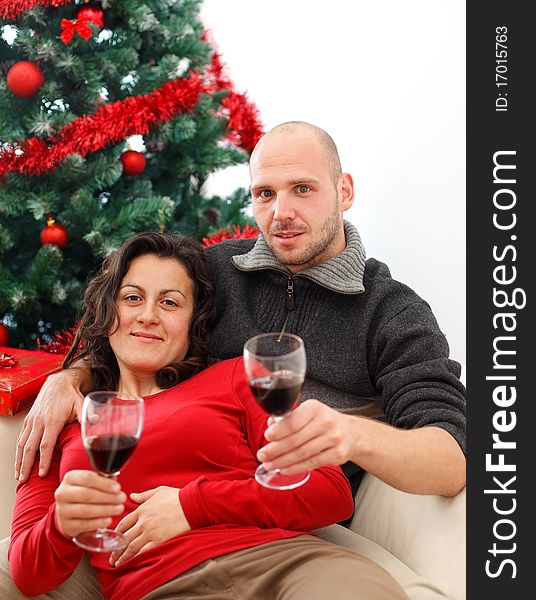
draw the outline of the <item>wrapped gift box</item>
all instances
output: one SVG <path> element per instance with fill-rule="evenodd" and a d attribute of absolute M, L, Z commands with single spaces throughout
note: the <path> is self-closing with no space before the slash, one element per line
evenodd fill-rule
<path fill-rule="evenodd" d="M 5 347 L 0 347 L 0 353 L 7 353 L 16 359 L 15 366 L 8 368 L 0 368 L 0 415 L 13 415 L 30 405 L 37 395 L 47 376 L 60 370 L 65 356 L 41 351 L 31 351 Z"/>

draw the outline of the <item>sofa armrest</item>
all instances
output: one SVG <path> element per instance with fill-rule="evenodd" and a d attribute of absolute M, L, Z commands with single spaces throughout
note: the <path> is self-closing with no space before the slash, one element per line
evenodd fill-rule
<path fill-rule="evenodd" d="M 466 600 L 466 490 L 462 490 L 456 497 L 450 498 L 438 496 L 409 494 L 395 489 L 370 474 L 365 474 L 356 496 L 356 509 L 350 529 L 381 546 L 418 574 L 434 585 L 451 600 Z"/>
<path fill-rule="evenodd" d="M 11 522 L 11 518 L 15 500 L 16 481 L 14 476 L 15 449 L 18 436 L 28 409 L 11 416 L 4 415 L 0 416 L 0 480 L 2 484 L 0 487 L 0 540 L 10 534 Z"/>

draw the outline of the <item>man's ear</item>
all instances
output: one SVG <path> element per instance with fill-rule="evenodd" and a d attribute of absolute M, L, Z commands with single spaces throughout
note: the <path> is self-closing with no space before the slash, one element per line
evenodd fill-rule
<path fill-rule="evenodd" d="M 352 176 L 348 173 L 342 173 L 339 179 L 338 185 L 338 189 L 340 206 L 341 211 L 343 212 L 349 209 L 353 205 L 354 199 L 354 184 Z"/>

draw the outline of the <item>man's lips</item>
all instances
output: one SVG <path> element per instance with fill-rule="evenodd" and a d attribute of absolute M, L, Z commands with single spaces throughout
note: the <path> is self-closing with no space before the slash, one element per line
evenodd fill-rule
<path fill-rule="evenodd" d="M 303 232 L 282 232 L 278 231 L 273 233 L 274 236 L 277 237 L 285 239 L 288 238 L 293 238 L 303 234 Z"/>
<path fill-rule="evenodd" d="M 273 237 L 277 239 L 277 243 L 283 246 L 292 246 L 297 239 L 301 236 L 303 232 L 278 231 L 273 233 Z"/>

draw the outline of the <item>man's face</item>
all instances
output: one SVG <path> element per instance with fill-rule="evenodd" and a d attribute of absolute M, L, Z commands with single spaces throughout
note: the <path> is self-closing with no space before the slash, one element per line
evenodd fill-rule
<path fill-rule="evenodd" d="M 281 263 L 294 273 L 321 263 L 341 253 L 345 247 L 345 241 L 342 212 L 351 206 L 353 199 L 353 190 L 351 178 L 348 174 L 343 174 L 336 183 L 324 148 L 317 138 L 309 132 L 295 131 L 277 131 L 263 138 L 253 153 L 250 166 L 253 211 L 257 224 L 269 246 Z"/>

